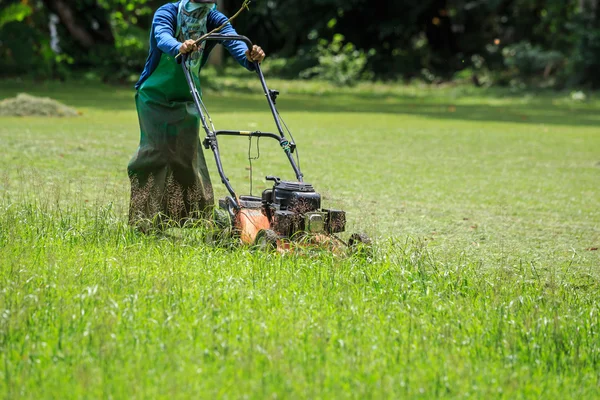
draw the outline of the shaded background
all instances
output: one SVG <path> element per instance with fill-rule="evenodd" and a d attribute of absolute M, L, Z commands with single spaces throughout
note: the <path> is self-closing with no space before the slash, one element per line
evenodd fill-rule
<path fill-rule="evenodd" d="M 237 30 L 262 46 L 269 55 L 269 72 L 285 78 L 320 78 L 342 85 L 350 85 L 360 80 L 419 79 L 431 82 L 470 80 L 476 85 L 512 85 L 562 88 L 579 87 L 598 88 L 600 83 L 600 35 L 599 0 L 383 0 L 376 2 L 364 0 L 256 0 L 234 23 Z M 135 82 L 143 67 L 147 53 L 149 33 L 153 12 L 165 2 L 152 0 L 0 0 L 0 72 L 4 77 L 28 75 L 40 79 L 67 79 L 81 75 L 125 83 Z M 229 16 L 241 6 L 241 0 L 220 0 L 219 8 Z M 217 65 L 230 62 L 230 58 L 216 55 L 212 61 Z"/>

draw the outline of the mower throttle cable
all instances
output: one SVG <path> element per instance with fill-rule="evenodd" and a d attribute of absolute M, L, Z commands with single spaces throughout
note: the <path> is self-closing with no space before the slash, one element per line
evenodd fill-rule
<path fill-rule="evenodd" d="M 199 101 L 204 112 L 211 126 L 213 131 L 215 131 L 215 128 L 211 117 L 203 101 L 199 98 Z"/>
<path fill-rule="evenodd" d="M 251 155 L 252 141 L 252 136 L 250 136 L 249 139 L 248 156 L 250 175 L 250 196 L 253 196 L 253 169 L 252 160 L 258 160 L 260 157 L 260 148 L 259 144 L 260 140 L 260 137 L 257 137 L 256 147 L 257 149 L 257 153 L 256 157 L 252 157 Z"/>
<path fill-rule="evenodd" d="M 277 109 L 277 114 L 279 118 L 279 119 L 283 124 L 291 139 L 292 143 L 296 144 L 295 143 L 295 140 L 290 130 L 285 122 L 281 116 L 278 110 Z M 294 146 L 294 148 L 296 155 L 296 160 L 298 164 L 298 168 L 301 169 L 300 159 L 299 156 L 299 152 L 297 148 L 297 147 Z"/>

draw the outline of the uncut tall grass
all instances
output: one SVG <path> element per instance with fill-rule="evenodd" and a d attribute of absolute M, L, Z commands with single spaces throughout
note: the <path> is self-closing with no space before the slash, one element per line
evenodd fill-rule
<path fill-rule="evenodd" d="M 597 279 L 591 274 L 571 271 L 568 263 L 543 273 L 526 264 L 494 269 L 472 262 L 457 251 L 448 262 L 438 262 L 419 240 L 389 238 L 378 242 L 373 256 L 335 256 L 326 252 L 277 255 L 237 247 L 209 245 L 203 230 L 178 230 L 162 235 L 142 235 L 128 227 L 122 215 L 116 215 L 110 206 L 61 208 L 59 198 L 47 202 L 3 197 L 0 205 L 0 392 L 9 398 L 96 398 L 283 397 L 334 398 L 429 397 L 554 397 L 560 394 L 582 398 L 597 397 L 600 342 L 598 335 Z"/>

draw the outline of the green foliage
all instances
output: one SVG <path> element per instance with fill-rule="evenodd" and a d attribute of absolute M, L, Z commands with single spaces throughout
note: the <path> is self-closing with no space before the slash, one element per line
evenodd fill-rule
<path fill-rule="evenodd" d="M 504 47 L 502 51 L 505 65 L 508 69 L 508 73 L 520 79 L 531 79 L 535 77 L 542 78 L 547 78 L 558 68 L 565 62 L 564 56 L 560 52 L 544 50 L 541 46 L 534 46 L 530 43 L 525 41 Z"/>
<path fill-rule="evenodd" d="M 41 23 L 40 16 L 35 14 L 26 21 L 21 22 L 16 20 L 10 22 L 6 22 L 0 29 L 0 69 L 0 75 L 18 75 L 29 74 L 37 77 L 41 79 L 52 77 L 55 65 L 55 54 L 51 51 L 48 35 L 38 28 L 38 23 Z"/>
<path fill-rule="evenodd" d="M 93 74 L 104 80 L 132 81 L 143 67 L 147 55 L 148 43 L 148 21 L 153 13 L 146 0 L 128 1 L 107 0 L 103 1 L 87 0 L 89 1 L 68 3 L 76 20 L 95 39 L 95 44 L 89 49 L 82 47 L 62 24 L 58 25 L 58 39 L 61 53 L 56 53 L 50 48 L 49 26 L 50 10 L 38 0 L 30 3 L 13 2 L 0 13 L 0 40 L 3 44 L 0 48 L 0 65 L 4 74 L 10 75 L 27 73 L 42 78 L 65 78 L 80 70 L 89 71 L 93 68 Z"/>
<path fill-rule="evenodd" d="M 31 7 L 25 3 L 13 3 L 0 10 L 0 29 L 7 23 L 15 21 L 17 22 L 21 22 L 27 17 L 31 15 L 32 11 Z"/>
<path fill-rule="evenodd" d="M 335 34 L 330 42 L 324 39 L 319 40 L 316 50 L 318 65 L 301 72 L 299 77 L 306 78 L 315 77 L 332 82 L 338 85 L 352 85 L 357 83 L 361 78 L 369 56 L 363 51 L 359 50 L 351 43 L 344 43 L 344 36 L 340 34 Z"/>
<path fill-rule="evenodd" d="M 106 23 L 110 28 L 113 39 L 111 43 L 99 45 L 82 55 L 78 44 L 70 42 L 70 46 L 65 49 L 67 53 L 78 55 L 77 63 L 82 66 L 90 66 L 95 69 L 98 76 L 106 81 L 133 82 L 138 78 L 146 59 L 148 51 L 148 34 L 146 20 L 151 18 L 152 10 L 147 4 L 147 0 L 126 1 L 116 0 L 103 0 L 97 2 L 99 9 L 96 14 L 105 13 Z"/>
<path fill-rule="evenodd" d="M 582 14 L 578 16 L 576 20 L 569 24 L 573 32 L 572 39 L 573 45 L 569 59 L 569 63 L 566 70 L 566 77 L 568 83 L 581 85 L 584 84 L 596 88 L 600 87 L 600 75 L 598 72 L 600 69 L 600 17 L 593 18 L 589 15 Z"/>
<path fill-rule="evenodd" d="M 115 30 L 115 57 L 107 68 L 111 71 L 113 77 L 121 81 L 130 82 L 135 82 L 139 78 L 139 74 L 142 69 L 148 53 L 148 36 L 146 31 L 134 25 L 127 24 L 123 24 L 120 28 Z"/>
<path fill-rule="evenodd" d="M 561 0 L 495 0 L 491 1 L 431 0 L 382 1 L 376 7 L 369 0 L 316 0 L 304 1 L 283 0 L 257 2 L 235 22 L 236 29 L 263 47 L 274 62 L 271 71 L 283 77 L 313 76 L 347 85 L 358 79 L 403 79 L 419 78 L 429 82 L 441 82 L 469 74 L 485 80 L 486 84 L 505 84 L 516 82 L 560 88 L 566 86 L 600 86 L 597 71 L 600 67 L 600 12 L 592 10 L 597 1 Z M 67 2 L 79 25 L 95 39 L 92 47 L 82 46 L 61 23 L 58 30 L 62 52 L 55 56 L 49 45 L 48 28 L 49 8 L 40 0 L 28 1 L 2 0 L 3 7 L 0 13 L 0 66 L 3 74 L 11 75 L 27 73 L 40 77 L 67 77 L 74 72 L 92 70 L 101 79 L 128 82 L 136 79 L 144 65 L 148 47 L 148 33 L 153 12 L 164 3 L 154 0 L 90 0 Z M 229 15 L 240 7 L 239 0 L 225 0 L 224 5 Z"/>

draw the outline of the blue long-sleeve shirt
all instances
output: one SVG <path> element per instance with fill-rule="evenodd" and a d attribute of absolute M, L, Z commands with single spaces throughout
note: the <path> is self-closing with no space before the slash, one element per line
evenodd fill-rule
<path fill-rule="evenodd" d="M 178 54 L 181 43 L 175 39 L 175 35 L 177 24 L 177 17 L 179 2 L 164 4 L 154 14 L 150 36 L 150 48 L 148 57 L 143 71 L 138 81 L 135 86 L 136 91 L 151 74 L 157 67 L 160 61 L 162 53 L 166 53 L 174 57 Z M 221 43 L 238 62 L 250 71 L 254 70 L 253 64 L 247 60 L 245 53 L 248 48 L 244 42 L 233 40 L 231 41 L 224 41 Z M 228 19 L 223 14 L 216 10 L 211 10 L 207 17 L 207 30 L 210 31 L 225 23 Z M 212 41 L 206 43 L 203 55 L 202 64 L 205 63 L 210 52 L 217 43 Z M 219 33 L 227 35 L 237 35 L 237 33 L 231 24 L 227 24 Z"/>

